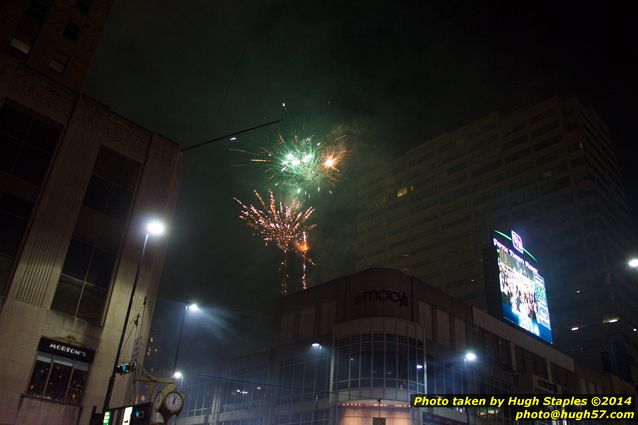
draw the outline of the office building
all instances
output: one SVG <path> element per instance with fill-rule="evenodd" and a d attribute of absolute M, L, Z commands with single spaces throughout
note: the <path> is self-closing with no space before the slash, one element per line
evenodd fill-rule
<path fill-rule="evenodd" d="M 77 91 L 83 80 L 111 2 L 97 0 L 91 1 L 9 0 L 0 3 L 0 338 L 0 424 L 88 424 L 93 408 L 101 412 L 146 232 L 144 225 L 149 217 L 158 217 L 170 222 L 176 201 L 183 166 L 178 145 L 119 116 L 104 105 Z M 151 238 L 148 243 L 120 361 L 143 359 L 167 241 Z M 117 378 L 111 405 L 127 404 L 132 392 L 131 375 Z"/>
<path fill-rule="evenodd" d="M 556 347 L 587 362 L 600 370 L 613 371 L 632 383 L 636 378 L 638 307 L 637 289 L 626 263 L 636 248 L 635 232 L 630 220 L 614 150 L 608 129 L 595 112 L 575 99 L 552 98 L 508 114 L 492 113 L 461 128 L 432 139 L 363 177 L 359 186 L 359 211 L 357 221 L 357 269 L 380 266 L 392 267 L 429 282 L 445 291 L 483 309 L 486 305 L 482 250 L 490 244 L 490 234 L 494 229 L 506 233 L 513 230 L 522 237 L 526 246 L 537 258 L 546 281 Z"/>
<path fill-rule="evenodd" d="M 179 419 L 180 425 L 266 425 L 270 424 L 301 425 L 348 425 L 371 424 L 401 425 L 466 424 L 514 424 L 508 409 L 492 409 L 410 408 L 409 398 L 412 393 L 443 394 L 490 393 L 513 394 L 582 394 L 608 392 L 633 392 L 633 387 L 614 375 L 597 373 L 577 363 L 570 357 L 529 335 L 417 279 L 395 270 L 377 268 L 342 277 L 284 297 L 280 301 L 278 320 L 279 334 L 271 349 L 236 359 L 225 366 L 219 376 L 190 376 L 185 372 L 184 387 L 186 406 Z M 475 360 L 464 360 L 468 352 L 475 353 Z"/>

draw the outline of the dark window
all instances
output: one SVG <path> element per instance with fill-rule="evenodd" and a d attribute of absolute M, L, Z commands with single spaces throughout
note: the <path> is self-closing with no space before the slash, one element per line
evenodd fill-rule
<path fill-rule="evenodd" d="M 43 180 L 46 175 L 51 157 L 51 155 L 38 149 L 24 143 L 15 163 L 13 171 L 13 175 L 33 184 L 40 186 Z"/>
<path fill-rule="evenodd" d="M 525 148 L 525 149 L 505 157 L 505 162 L 508 163 L 516 161 L 516 160 L 524 158 L 529 155 L 530 152 L 529 148 Z"/>
<path fill-rule="evenodd" d="M 2 157 L 0 164 L 1 169 L 7 173 L 12 174 L 22 179 L 39 186 L 47 172 L 50 161 L 60 133 L 60 128 L 10 104 L 4 104 L 0 113 L 0 138 Z"/>
<path fill-rule="evenodd" d="M 139 172 L 139 163 L 102 146 L 98 155 L 93 173 L 85 194 L 84 205 L 119 220 L 124 221 L 128 215 L 133 197 L 133 193 Z"/>
<path fill-rule="evenodd" d="M 92 2 L 92 0 L 77 0 L 76 3 L 76 7 L 81 10 L 86 12 L 89 9 Z"/>
<path fill-rule="evenodd" d="M 558 143 L 562 140 L 560 135 L 556 135 L 556 136 L 551 137 L 536 144 L 534 146 L 535 151 L 537 151 L 541 150 Z"/>
<path fill-rule="evenodd" d="M 31 377 L 26 393 L 32 396 L 42 397 L 48 399 L 75 403 L 79 403 L 85 386 L 88 373 L 88 364 L 56 356 L 46 353 L 38 353 Z"/>
<path fill-rule="evenodd" d="M 527 142 L 528 138 L 527 134 L 524 134 L 512 140 L 508 141 L 503 144 L 503 148 L 505 149 L 509 149 L 523 143 Z"/>
<path fill-rule="evenodd" d="M 32 0 L 29 5 L 28 9 L 28 13 L 32 16 L 40 20 L 44 19 L 47 13 L 50 6 L 52 0 Z"/>
<path fill-rule="evenodd" d="M 16 138 L 21 139 L 25 137 L 31 123 L 32 118 L 30 114 L 9 104 L 4 104 L 0 116 L 0 131 Z"/>
<path fill-rule="evenodd" d="M 78 40 L 77 39 L 79 35 L 80 28 L 76 23 L 72 22 L 68 22 L 66 28 L 65 26 L 64 35 L 70 39 L 74 40 Z"/>
<path fill-rule="evenodd" d="M 5 292 L 5 286 L 9 279 L 14 257 L 17 253 L 23 238 L 37 195 L 38 189 L 47 173 L 52 155 L 55 149 L 60 131 L 59 127 L 43 120 L 33 114 L 6 101 L 0 108 L 0 177 L 4 183 L 0 187 L 0 294 Z"/>
<path fill-rule="evenodd" d="M 48 66 L 53 70 L 61 74 L 64 72 L 69 61 L 69 56 L 61 52 L 57 51 L 53 53 L 53 54 L 49 62 Z"/>
<path fill-rule="evenodd" d="M 116 255 L 83 242 L 73 239 L 68 249 L 59 283 L 52 306 L 53 309 L 93 322 L 100 319 L 115 263 Z"/>
<path fill-rule="evenodd" d="M 26 220 L 19 218 L 4 211 L 0 211 L 0 233 L 3 237 L 0 237 L 0 253 L 13 257 L 16 255 L 26 227 Z"/>
<path fill-rule="evenodd" d="M 537 137 L 542 135 L 550 131 L 559 127 L 558 121 L 553 121 L 553 122 L 538 128 L 532 131 L 532 136 L 536 138 Z"/>

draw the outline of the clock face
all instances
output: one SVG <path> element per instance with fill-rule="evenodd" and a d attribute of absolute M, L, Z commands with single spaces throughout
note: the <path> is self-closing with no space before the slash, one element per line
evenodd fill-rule
<path fill-rule="evenodd" d="M 161 391 L 158 391 L 155 396 L 154 398 L 153 405 L 156 410 L 160 408 L 163 400 L 163 393 L 162 395 Z"/>
<path fill-rule="evenodd" d="M 172 392 L 167 395 L 164 403 L 167 409 L 172 412 L 178 412 L 182 407 L 183 403 L 183 399 L 181 394 L 177 392 Z"/>

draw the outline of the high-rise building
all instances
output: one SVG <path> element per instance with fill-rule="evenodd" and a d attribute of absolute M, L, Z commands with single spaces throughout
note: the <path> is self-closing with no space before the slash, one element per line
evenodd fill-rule
<path fill-rule="evenodd" d="M 88 424 L 92 409 L 101 412 L 146 234 L 144 224 L 150 216 L 170 221 L 175 206 L 183 166 L 179 146 L 163 137 L 130 122 L 93 99 L 76 91 L 81 85 L 111 1 L 8 0 L 0 3 L 0 222 L 0 418 L 0 424 L 30 423 L 67 424 Z M 143 359 L 166 246 L 165 240 L 150 238 L 141 267 L 120 362 Z M 128 404 L 133 386 L 130 374 L 117 379 L 111 405 Z"/>
<path fill-rule="evenodd" d="M 609 131 L 597 114 L 574 98 L 564 100 L 556 97 L 508 114 L 492 113 L 461 128 L 428 141 L 362 178 L 359 187 L 359 210 L 357 220 L 357 270 L 379 265 L 393 267 L 417 277 L 481 308 L 487 305 L 482 250 L 489 245 L 491 232 L 515 230 L 525 242 L 526 248 L 536 256 L 547 285 L 551 320 L 556 347 L 605 371 L 613 371 L 629 381 L 637 380 L 638 340 L 638 297 L 626 261 L 636 249 L 636 240 Z"/>
<path fill-rule="evenodd" d="M 26 65 L 42 74 L 75 90 L 80 90 L 113 0 L 7 0 L 0 3 L 0 48 Z"/>

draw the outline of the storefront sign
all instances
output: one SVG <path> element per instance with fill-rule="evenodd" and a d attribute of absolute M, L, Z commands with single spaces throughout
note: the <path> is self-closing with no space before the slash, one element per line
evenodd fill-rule
<path fill-rule="evenodd" d="M 45 352 L 87 363 L 93 362 L 95 351 L 86 348 L 73 345 L 66 343 L 43 337 L 42 336 L 38 347 L 38 351 Z"/>
<path fill-rule="evenodd" d="M 408 306 L 409 303 L 407 294 L 404 292 L 400 293 L 400 292 L 384 289 L 382 290 L 371 290 L 365 291 L 355 297 L 355 304 L 358 304 L 375 301 L 383 301 L 388 302 L 397 303 L 401 306 Z"/>

